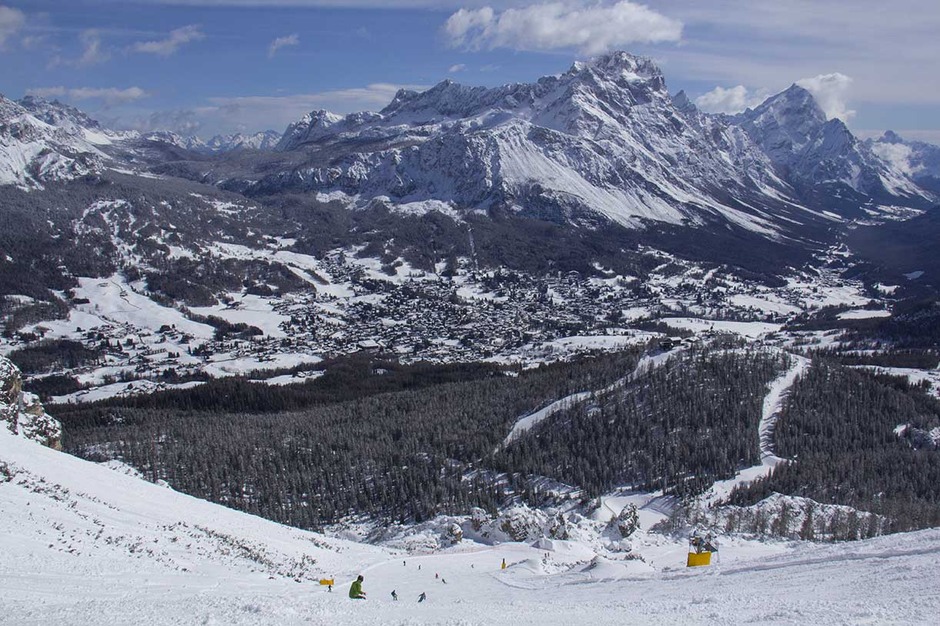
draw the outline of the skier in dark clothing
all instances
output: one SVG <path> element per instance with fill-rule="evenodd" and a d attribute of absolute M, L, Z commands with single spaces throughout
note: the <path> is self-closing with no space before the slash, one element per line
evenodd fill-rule
<path fill-rule="evenodd" d="M 366 593 L 362 589 L 362 583 L 364 579 L 362 575 L 359 575 L 357 579 L 353 582 L 350 588 L 349 595 L 350 599 L 366 599 Z"/>
<path fill-rule="evenodd" d="M 420 603 L 426 600 L 426 593 L 422 592 L 419 597 L 418 600 L 419 604 Z"/>
<path fill-rule="evenodd" d="M 398 596 L 397 595 L 396 590 L 392 590 L 391 593 L 391 595 L 393 599 L 393 601 L 397 601 L 398 600 Z"/>

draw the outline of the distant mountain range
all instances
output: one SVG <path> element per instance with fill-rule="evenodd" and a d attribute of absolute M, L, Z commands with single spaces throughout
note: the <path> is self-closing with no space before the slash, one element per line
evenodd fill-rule
<path fill-rule="evenodd" d="M 475 268 L 507 267 L 537 273 L 575 270 L 587 275 L 611 272 L 641 276 L 659 263 L 650 252 L 661 251 L 692 262 L 724 265 L 765 276 L 781 276 L 808 263 L 855 227 L 908 219 L 940 203 L 940 146 L 904 141 L 891 131 L 876 140 L 859 141 L 839 119 L 828 119 L 810 93 L 795 85 L 736 116 L 701 113 L 682 92 L 671 96 L 660 68 L 647 59 L 616 51 L 531 83 L 485 88 L 444 81 L 424 92 L 401 90 L 382 111 L 341 116 L 314 110 L 279 134 L 272 131 L 216 137 L 208 141 L 167 132 L 142 133 L 108 130 L 76 108 L 30 96 L 15 102 L 0 96 L 0 194 L 7 231 L 2 241 L 0 294 L 58 302 L 56 294 L 82 276 L 102 276 L 117 271 L 147 277 L 147 289 L 170 302 L 207 304 L 244 285 L 264 292 L 295 288 L 304 281 L 268 257 L 271 242 L 286 242 L 292 251 L 318 257 L 335 250 L 353 250 L 389 269 L 398 259 L 432 273 L 465 259 Z M 221 241 L 246 246 L 254 257 L 211 266 L 195 262 Z"/>

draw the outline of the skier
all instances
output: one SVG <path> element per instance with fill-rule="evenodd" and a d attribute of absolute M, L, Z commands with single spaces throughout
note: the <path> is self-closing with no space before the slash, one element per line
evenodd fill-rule
<path fill-rule="evenodd" d="M 439 579 L 439 574 L 437 573 L 435 573 L 435 579 Z"/>
<path fill-rule="evenodd" d="M 393 601 L 397 601 L 398 600 L 398 596 L 397 595 L 396 590 L 392 590 L 391 593 L 391 594 Z"/>
<path fill-rule="evenodd" d="M 332 593 L 332 584 L 329 584 L 328 587 L 328 592 Z"/>
<path fill-rule="evenodd" d="M 504 557 L 502 560 L 501 569 L 506 569 L 507 567 L 506 561 Z"/>
<path fill-rule="evenodd" d="M 418 599 L 418 603 L 420 603 L 426 600 L 426 593 L 422 592 L 419 597 Z"/>
<path fill-rule="evenodd" d="M 441 578 L 441 582 L 444 584 L 447 584 L 445 579 L 443 578 Z"/>
<path fill-rule="evenodd" d="M 362 582 L 364 581 L 364 577 L 360 574 L 357 579 L 353 582 L 350 588 L 349 595 L 350 599 L 366 599 L 366 593 L 362 589 Z"/>

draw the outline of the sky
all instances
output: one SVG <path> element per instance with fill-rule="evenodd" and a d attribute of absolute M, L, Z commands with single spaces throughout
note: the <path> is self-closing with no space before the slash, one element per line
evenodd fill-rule
<path fill-rule="evenodd" d="M 707 0 L 486 0 L 0 0 L 0 94 L 16 99 L 29 93 L 74 104 L 109 126 L 141 130 L 166 129 L 203 136 L 270 129 L 280 132 L 307 112 L 320 108 L 342 113 L 383 108 L 399 88 L 424 89 L 446 79 L 468 84 L 494 86 L 564 72 L 572 62 L 616 49 L 652 57 L 661 66 L 671 93 L 684 89 L 703 111 L 734 113 L 796 83 L 812 91 L 828 116 L 841 117 L 858 136 L 868 137 L 892 128 L 906 138 L 940 142 L 940 4 L 935 0 Z"/>

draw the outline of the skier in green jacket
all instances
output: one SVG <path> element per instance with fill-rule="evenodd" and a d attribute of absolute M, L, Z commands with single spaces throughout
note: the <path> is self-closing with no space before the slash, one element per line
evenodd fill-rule
<path fill-rule="evenodd" d="M 362 575 L 359 575 L 357 579 L 353 582 L 350 588 L 349 595 L 350 599 L 366 599 L 366 593 L 362 589 L 362 583 L 364 579 Z"/>

